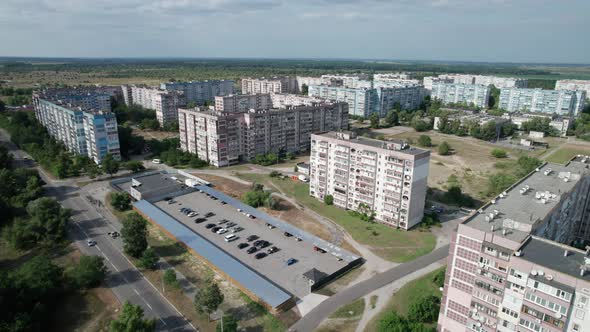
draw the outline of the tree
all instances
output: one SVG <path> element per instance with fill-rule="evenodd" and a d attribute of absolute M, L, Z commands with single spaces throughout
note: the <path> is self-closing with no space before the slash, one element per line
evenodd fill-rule
<path fill-rule="evenodd" d="M 519 170 L 518 175 L 522 177 L 531 172 L 541 165 L 542 163 L 540 160 L 534 157 L 525 156 L 521 156 L 518 160 Z"/>
<path fill-rule="evenodd" d="M 432 142 L 430 137 L 427 135 L 420 135 L 418 139 L 418 145 L 424 147 L 428 147 L 432 146 Z"/>
<path fill-rule="evenodd" d="M 143 253 L 139 261 L 139 263 L 140 267 L 153 270 L 157 267 L 158 257 L 152 248 L 147 248 Z"/>
<path fill-rule="evenodd" d="M 441 269 L 443 270 L 438 271 L 433 277 L 432 281 L 436 286 L 440 288 L 444 286 L 445 276 L 445 269 Z"/>
<path fill-rule="evenodd" d="M 281 175 L 281 173 L 277 171 L 274 170 L 269 173 L 269 177 L 277 177 Z"/>
<path fill-rule="evenodd" d="M 124 304 L 118 319 L 111 321 L 110 328 L 110 332 L 154 332 L 156 329 L 156 323 L 155 319 L 143 319 L 144 313 L 142 308 L 138 305 L 134 305 L 126 301 Z"/>
<path fill-rule="evenodd" d="M 179 284 L 177 279 L 176 272 L 175 273 L 174 269 L 168 269 L 164 272 L 163 279 L 164 283 L 170 287 L 179 288 L 180 285 Z"/>
<path fill-rule="evenodd" d="M 433 295 L 429 295 L 414 300 L 410 305 L 408 312 L 408 319 L 413 322 L 430 323 L 436 321 L 440 308 L 440 299 Z"/>
<path fill-rule="evenodd" d="M 221 322 L 218 323 L 216 327 L 216 332 L 236 332 L 238 328 L 238 323 L 234 316 L 230 314 L 226 315 L 224 315 L 222 320 L 223 326 L 221 326 Z"/>
<path fill-rule="evenodd" d="M 243 194 L 242 200 L 244 203 L 256 208 L 265 205 L 269 206 L 274 204 L 269 204 L 269 199 L 271 199 L 271 193 L 268 191 L 264 191 L 264 187 L 260 184 L 254 183 L 251 190 Z"/>
<path fill-rule="evenodd" d="M 137 213 L 134 212 L 126 216 L 126 217 L 123 221 L 123 227 L 121 233 L 123 239 L 125 252 L 135 258 L 139 258 L 147 248 L 147 228 L 146 221 Z"/>
<path fill-rule="evenodd" d="M 421 132 L 426 131 L 432 129 L 432 123 L 426 121 L 421 119 L 421 116 L 417 114 L 418 115 L 413 116 L 410 122 L 410 126 L 416 130 L 416 131 Z"/>
<path fill-rule="evenodd" d="M 488 178 L 488 183 L 487 196 L 494 196 L 500 193 L 510 186 L 516 181 L 515 177 L 509 174 L 503 173 L 498 173 L 493 175 Z"/>
<path fill-rule="evenodd" d="M 136 160 L 132 160 L 125 163 L 125 168 L 133 172 L 134 173 L 136 173 L 140 171 L 145 169 L 145 168 L 141 162 Z"/>
<path fill-rule="evenodd" d="M 449 144 L 445 141 L 443 141 L 438 147 L 438 153 L 443 156 L 449 155 L 450 153 L 451 148 Z"/>
<path fill-rule="evenodd" d="M 379 128 L 379 123 L 380 121 L 379 116 L 377 113 L 373 113 L 369 116 L 370 126 L 372 128 Z"/>
<path fill-rule="evenodd" d="M 408 332 L 408 324 L 407 320 L 403 317 L 399 315 L 394 311 L 390 311 L 390 312 L 383 316 L 379 321 L 377 327 L 377 332 Z"/>
<path fill-rule="evenodd" d="M 197 106 L 196 102 L 192 101 L 188 101 L 190 102 L 187 102 L 186 107 L 187 108 L 189 109 L 197 107 Z"/>
<path fill-rule="evenodd" d="M 309 89 L 307 84 L 302 84 L 301 94 L 302 93 L 304 95 L 308 95 L 308 91 Z"/>
<path fill-rule="evenodd" d="M 399 124 L 398 115 L 396 110 L 395 109 L 391 109 L 387 114 L 385 118 L 385 124 L 389 127 L 394 126 Z"/>
<path fill-rule="evenodd" d="M 0 146 L 0 168 L 4 169 L 8 169 L 12 168 L 13 156 L 9 153 L 7 148 L 3 146 Z"/>
<path fill-rule="evenodd" d="M 70 217 L 70 211 L 61 207 L 61 206 L 55 199 L 47 197 L 43 197 L 30 202 L 27 206 L 26 210 L 30 218 L 27 222 L 28 226 L 26 230 L 28 232 L 33 243 L 42 245 L 48 247 L 54 246 L 62 241 L 66 238 L 66 227 Z"/>
<path fill-rule="evenodd" d="M 332 195 L 328 195 L 324 196 L 324 203 L 327 205 L 333 205 L 333 203 L 334 199 Z"/>
<path fill-rule="evenodd" d="M 507 153 L 505 150 L 497 148 L 496 148 L 491 151 L 491 155 L 496 158 L 505 158 L 507 157 Z"/>
<path fill-rule="evenodd" d="M 217 284 L 213 281 L 209 280 L 202 288 L 198 289 L 195 295 L 194 301 L 194 305 L 197 312 L 210 314 L 218 309 L 218 308 L 224 300 L 224 296 Z"/>
<path fill-rule="evenodd" d="M 0 112 L 5 110 L 5 104 L 1 99 L 0 102 Z"/>
<path fill-rule="evenodd" d="M 131 208 L 131 199 L 129 195 L 125 192 L 112 192 L 109 197 L 110 197 L 110 203 L 116 210 L 121 211 L 125 211 Z"/>
<path fill-rule="evenodd" d="M 101 165 L 102 165 L 102 169 L 111 176 L 119 171 L 119 167 L 120 165 L 118 160 L 114 159 L 113 155 L 109 154 L 107 154 L 103 159 Z"/>
<path fill-rule="evenodd" d="M 93 287 L 99 285 L 106 275 L 107 271 L 103 257 L 95 256 L 89 256 L 83 255 L 80 259 L 79 263 L 67 271 L 67 276 L 75 287 L 80 289 Z"/>

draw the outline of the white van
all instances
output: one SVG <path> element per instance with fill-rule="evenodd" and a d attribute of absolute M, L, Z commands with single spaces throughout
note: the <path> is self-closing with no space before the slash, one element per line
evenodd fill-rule
<path fill-rule="evenodd" d="M 225 237 L 225 241 L 227 242 L 231 242 L 236 240 L 240 237 L 234 234 L 230 234 L 226 236 Z"/>
<path fill-rule="evenodd" d="M 161 162 L 161 160 L 159 159 L 154 159 L 153 158 L 152 163 L 156 164 L 160 164 Z"/>

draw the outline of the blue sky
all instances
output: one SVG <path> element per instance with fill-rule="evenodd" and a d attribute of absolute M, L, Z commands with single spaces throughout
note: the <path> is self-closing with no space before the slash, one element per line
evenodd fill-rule
<path fill-rule="evenodd" d="M 590 0 L 360 0 L 0 0 L 0 56 L 103 57 L 252 57 L 283 58 L 360 58 L 383 59 L 532 62 L 590 63 Z"/>

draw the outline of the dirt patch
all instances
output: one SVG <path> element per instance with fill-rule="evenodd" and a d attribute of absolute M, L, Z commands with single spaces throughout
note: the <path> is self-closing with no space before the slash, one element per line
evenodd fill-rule
<path fill-rule="evenodd" d="M 172 132 L 153 130 L 144 130 L 137 128 L 133 128 L 132 134 L 139 136 L 141 136 L 145 139 L 147 140 L 151 139 L 162 140 L 168 138 L 178 137 L 178 132 Z"/>

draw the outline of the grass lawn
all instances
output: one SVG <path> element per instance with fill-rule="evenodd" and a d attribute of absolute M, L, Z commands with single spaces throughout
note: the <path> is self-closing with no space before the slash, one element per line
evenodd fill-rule
<path fill-rule="evenodd" d="M 349 214 L 346 210 L 333 206 L 329 206 L 309 195 L 309 185 L 301 182 L 288 179 L 271 178 L 266 175 L 238 173 L 237 176 L 246 180 L 273 186 L 287 195 L 294 197 L 299 203 L 308 208 L 335 222 L 344 228 L 357 241 L 367 246 L 376 254 L 385 259 L 396 262 L 407 262 L 432 251 L 437 243 L 434 235 L 428 231 L 418 230 L 405 231 L 396 229 L 377 223 L 367 223 Z"/>
<path fill-rule="evenodd" d="M 350 318 L 361 317 L 364 311 L 365 306 L 365 302 L 363 298 L 360 298 L 355 301 L 341 307 L 334 312 L 329 318 Z"/>
<path fill-rule="evenodd" d="M 564 147 L 559 149 L 547 157 L 545 160 L 549 162 L 564 164 L 570 160 L 573 157 L 579 154 L 583 154 L 587 155 L 590 154 L 590 149 L 584 149 L 580 147 L 572 148 Z"/>
<path fill-rule="evenodd" d="M 372 319 L 367 326 L 366 331 L 376 331 L 378 322 L 385 314 L 393 310 L 401 315 L 406 316 L 408 311 L 409 306 L 414 300 L 425 296 L 434 295 L 440 298 L 442 295 L 437 285 L 434 284 L 432 280 L 435 275 L 440 271 L 444 269 L 444 266 L 420 278 L 414 280 L 408 283 L 394 293 L 384 309 Z M 436 323 L 432 323 L 432 327 L 436 327 Z"/>

